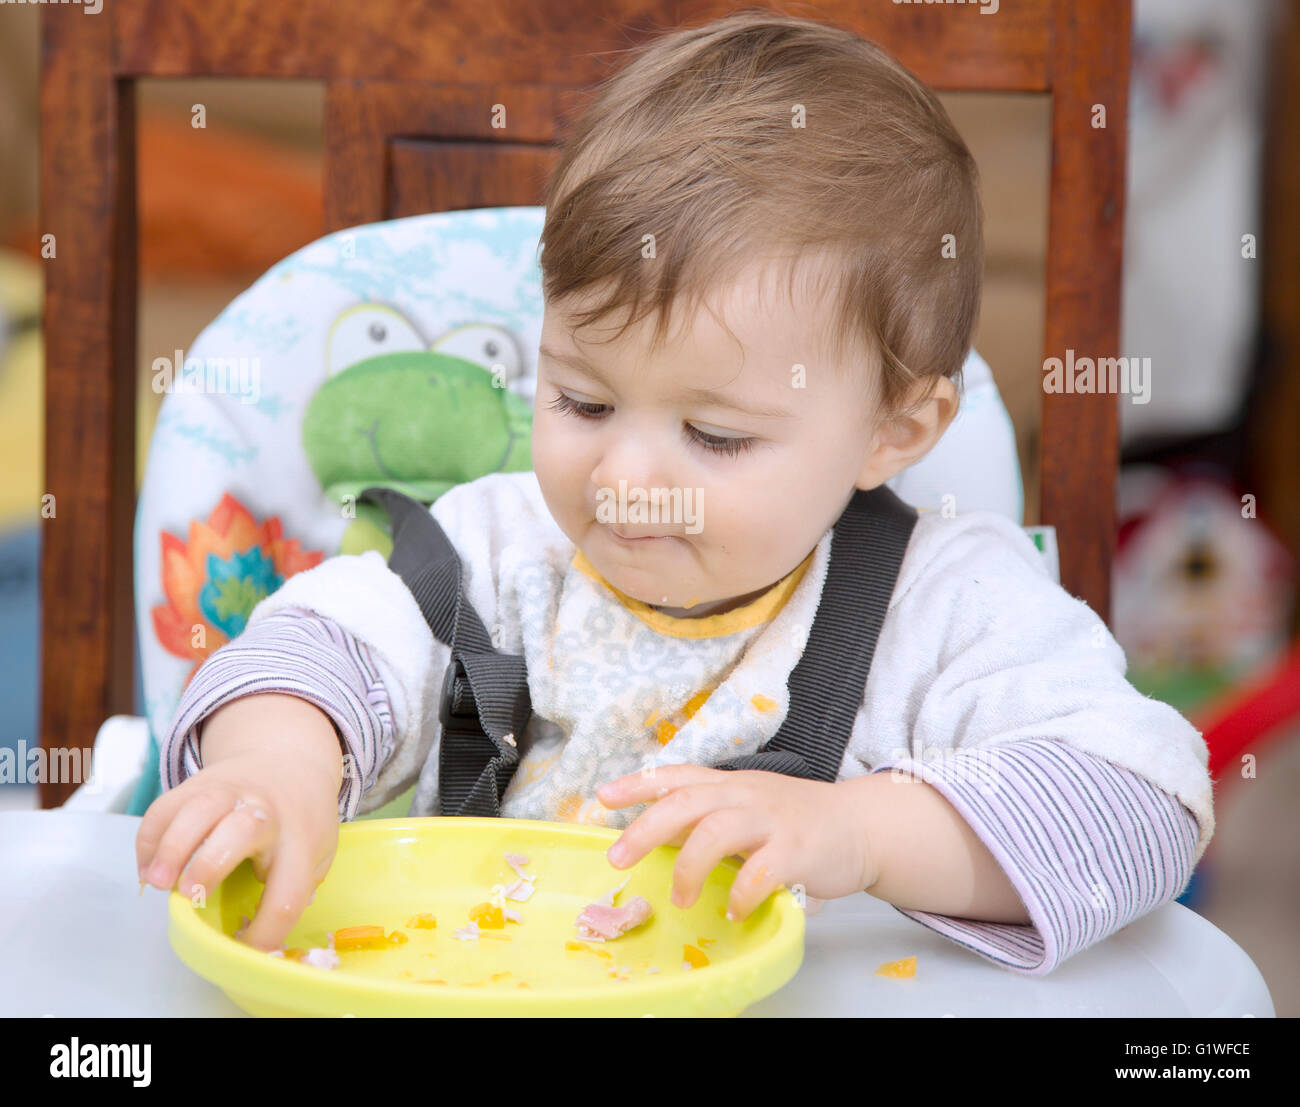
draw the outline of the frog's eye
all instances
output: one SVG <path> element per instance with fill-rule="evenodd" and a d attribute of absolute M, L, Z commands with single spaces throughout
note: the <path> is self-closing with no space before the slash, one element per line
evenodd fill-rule
<path fill-rule="evenodd" d="M 392 353 L 425 350 L 425 343 L 412 324 L 399 312 L 385 304 L 363 303 L 349 308 L 336 319 L 330 331 L 327 346 L 327 373 L 332 376 L 373 357 Z"/>
<path fill-rule="evenodd" d="M 502 383 L 507 385 L 523 376 L 523 360 L 519 346 L 511 332 L 504 328 L 489 324 L 470 324 L 455 329 L 438 339 L 432 346 L 432 350 L 461 358 L 479 365 L 489 372 L 499 371 Z"/>

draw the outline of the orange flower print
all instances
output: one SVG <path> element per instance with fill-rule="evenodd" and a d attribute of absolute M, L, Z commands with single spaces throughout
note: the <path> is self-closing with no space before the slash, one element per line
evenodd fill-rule
<path fill-rule="evenodd" d="M 151 610 L 157 639 L 170 654 L 195 660 L 186 684 L 208 656 L 242 631 L 253 608 L 292 575 L 320 564 L 324 553 L 302 551 L 297 540 L 284 540 L 278 515 L 258 523 L 239 501 L 227 492 L 206 521 L 192 520 L 187 542 L 165 531 L 161 535 L 161 571 L 163 592 L 167 602 Z"/>

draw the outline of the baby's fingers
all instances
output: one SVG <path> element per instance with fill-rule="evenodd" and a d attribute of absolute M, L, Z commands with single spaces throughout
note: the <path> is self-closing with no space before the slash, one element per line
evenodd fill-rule
<path fill-rule="evenodd" d="M 234 809 L 224 816 L 194 853 L 183 873 L 178 890 L 183 895 L 192 897 L 199 891 L 208 896 L 245 858 L 253 857 L 255 875 L 259 866 L 258 857 L 272 844 L 274 831 L 267 813 L 256 806 L 237 803 Z"/>
<path fill-rule="evenodd" d="M 142 817 L 135 840 L 135 848 L 138 870 L 142 878 L 146 878 L 149 869 L 156 859 L 159 844 L 178 812 L 194 799 L 195 788 L 186 786 L 198 778 L 192 777 L 180 785 L 164 792 L 152 802 Z M 233 796 L 229 802 L 233 804 Z"/>
<path fill-rule="evenodd" d="M 146 828 L 143 824 L 137 838 L 137 860 L 150 867 L 142 873 L 146 882 L 162 889 L 171 889 L 195 850 L 216 826 L 231 810 L 234 804 L 234 796 L 222 789 L 188 793 L 180 803 L 169 810 L 163 808 L 163 815 L 170 813 L 172 817 L 161 830 L 154 826 Z M 149 848 L 155 839 L 157 843 L 151 854 Z"/>
<path fill-rule="evenodd" d="M 302 844 L 302 837 L 282 834 L 256 914 L 243 935 L 243 939 L 247 944 L 266 951 L 279 949 L 303 912 L 316 886 L 315 866 L 308 848 Z"/>

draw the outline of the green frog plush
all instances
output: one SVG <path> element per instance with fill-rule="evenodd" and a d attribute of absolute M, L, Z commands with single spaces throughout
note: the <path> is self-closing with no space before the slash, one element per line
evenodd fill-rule
<path fill-rule="evenodd" d="M 368 304 L 350 308 L 331 332 L 330 361 L 351 359 L 336 368 L 311 399 L 302 422 L 303 446 L 312 469 L 325 493 L 353 521 L 344 534 L 338 553 L 354 555 L 374 548 L 387 557 L 392 550 L 385 512 L 375 505 L 356 501 L 361 490 L 372 485 L 391 488 L 430 504 L 452 487 L 493 472 L 525 471 L 531 468 L 531 405 L 505 384 L 519 369 L 512 337 L 501 329 L 480 324 L 457 329 L 429 348 L 414 348 L 415 330 L 400 314 L 383 305 Z"/>

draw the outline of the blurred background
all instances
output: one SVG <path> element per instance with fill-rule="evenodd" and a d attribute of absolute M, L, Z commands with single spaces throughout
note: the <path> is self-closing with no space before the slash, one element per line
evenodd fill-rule
<path fill-rule="evenodd" d="M 1279 1015 L 1300 1015 L 1300 682 L 1295 585 L 1300 507 L 1290 483 L 1300 471 L 1300 206 L 1300 4 L 1289 0 L 1137 0 L 1134 17 L 1121 354 L 1151 357 L 1158 383 L 1148 404 L 1121 403 L 1120 537 L 1113 582 L 1113 628 L 1129 658 L 1131 681 L 1184 712 L 1208 737 L 1216 772 L 1217 834 L 1183 902 L 1223 929 L 1254 959 L 1267 980 Z M 216 315 L 270 266 L 321 235 L 322 87 L 312 81 L 145 80 L 137 99 L 140 289 L 137 473 L 142 473 L 160 398 L 149 386 L 149 364 L 158 351 L 184 350 Z M 38 509 L 43 486 L 42 270 L 38 202 L 39 8 L 0 7 L 0 472 L 0 737 L 0 750 L 38 744 L 39 568 Z M 942 98 L 980 164 L 987 221 L 985 292 L 976 346 L 992 368 L 1015 427 L 1025 486 L 1027 523 L 1036 523 L 1050 113 L 1045 96 L 947 94 Z M 0 807 L 37 807 L 36 786 L 0 782 Z M 191 105 L 206 105 L 206 129 L 191 127 Z"/>

